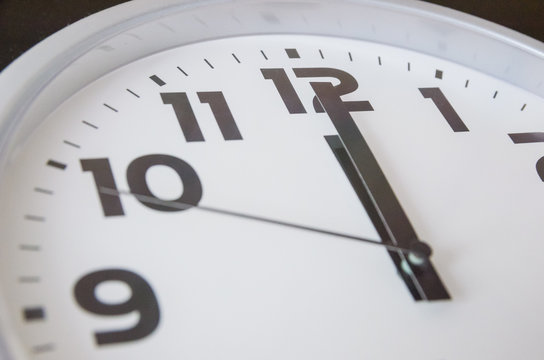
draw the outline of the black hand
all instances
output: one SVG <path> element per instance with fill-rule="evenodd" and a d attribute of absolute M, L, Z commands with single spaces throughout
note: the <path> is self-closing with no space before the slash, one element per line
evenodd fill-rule
<path fill-rule="evenodd" d="M 417 235 L 369 147 L 352 118 L 349 111 L 331 83 L 310 83 L 338 132 L 338 137 L 327 137 L 328 142 L 336 156 L 360 199 L 370 216 L 384 243 L 388 243 L 405 248 L 410 248 L 414 243 L 419 241 Z M 450 299 L 449 294 L 432 265 L 428 259 L 421 266 L 415 266 L 409 262 L 403 253 L 395 251 L 388 252 L 411 292 L 415 300 L 439 300 Z"/>

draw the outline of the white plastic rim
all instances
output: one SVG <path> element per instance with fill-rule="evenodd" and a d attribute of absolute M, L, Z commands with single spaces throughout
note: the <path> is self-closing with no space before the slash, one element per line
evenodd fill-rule
<path fill-rule="evenodd" d="M 297 1 L 239 0 L 206 0 L 196 1 L 174 0 L 134 0 L 93 15 L 67 27 L 38 44 L 5 69 L 0 75 L 0 176 L 10 156 L 39 122 L 68 97 L 94 80 L 125 64 L 163 50 L 196 42 L 226 37 L 260 34 L 311 34 L 344 37 L 369 41 L 400 47 L 452 61 L 503 80 L 544 98 L 544 44 L 514 31 L 478 18 L 435 5 L 413 0 L 301 0 Z M 5 310 L 0 286 L 0 359 L 21 359 L 23 351 L 2 314 Z M 171 30 L 169 36 L 164 36 L 164 27 Z"/>
<path fill-rule="evenodd" d="M 541 73 L 544 56 L 544 44 L 514 31 L 478 18 L 435 5 L 413 0 L 309 0 L 293 1 L 241 0 L 237 1 L 213 0 L 207 1 L 163 0 L 159 1 L 135 0 L 117 6 L 84 19 L 55 34 L 33 48 L 5 69 L 0 76 L 0 152 L 4 152 L 6 141 L 17 124 L 28 124 L 30 128 L 65 99 L 86 84 L 120 66 L 139 58 L 170 48 L 194 42 L 225 37 L 255 34 L 278 33 L 331 35 L 370 41 L 401 47 L 452 61 L 483 72 L 544 97 L 544 79 L 535 79 L 535 74 Z M 153 26 L 170 26 L 168 24 L 182 25 L 172 29 L 172 37 L 153 36 Z M 29 129 L 22 129 L 23 138 Z M 132 40 L 127 42 L 127 36 L 135 36 Z"/>

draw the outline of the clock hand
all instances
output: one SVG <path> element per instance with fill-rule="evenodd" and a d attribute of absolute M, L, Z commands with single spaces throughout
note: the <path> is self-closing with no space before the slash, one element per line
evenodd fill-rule
<path fill-rule="evenodd" d="M 360 241 L 369 244 L 384 247 L 392 251 L 399 251 L 408 255 L 413 265 L 421 266 L 427 263 L 431 253 L 427 251 L 428 245 L 420 241 L 415 242 L 406 247 L 399 246 L 353 235 L 322 229 L 283 221 L 240 212 L 195 204 L 184 203 L 179 201 L 168 201 L 145 195 L 135 193 L 128 191 L 120 191 L 115 189 L 104 187 L 100 187 L 98 191 L 105 195 L 130 195 L 136 197 L 140 202 L 168 207 L 173 209 L 184 210 L 192 208 L 203 211 L 247 219 L 281 226 L 323 234 L 347 239 Z"/>
<path fill-rule="evenodd" d="M 418 242 L 418 237 L 408 218 L 394 193 L 371 150 L 355 123 L 348 109 L 331 83 L 321 82 L 312 82 L 311 85 L 338 132 L 339 136 L 325 137 L 357 194 L 370 216 L 384 243 L 393 244 L 400 247 L 409 247 L 414 241 Z M 401 252 L 388 251 L 415 300 L 439 300 L 450 299 L 450 295 L 431 263 L 427 261 L 424 268 L 415 269 L 413 262 Z"/>

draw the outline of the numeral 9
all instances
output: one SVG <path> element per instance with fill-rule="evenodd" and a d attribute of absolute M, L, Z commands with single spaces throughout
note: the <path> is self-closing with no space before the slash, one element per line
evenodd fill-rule
<path fill-rule="evenodd" d="M 160 317 L 159 305 L 153 291 L 148 282 L 136 273 L 120 269 L 108 269 L 90 273 L 81 278 L 76 284 L 74 290 L 74 295 L 77 302 L 82 308 L 94 314 L 109 316 L 115 316 L 128 314 L 134 312 L 139 312 L 139 319 L 136 325 L 132 328 L 112 331 L 102 331 L 94 333 L 97 345 L 102 345 L 132 341 L 146 337 L 156 329 L 159 323 Z M 131 290 L 131 296 L 124 302 L 115 304 L 105 303 L 96 297 L 96 289 L 99 285 L 110 281 L 118 281 L 126 284 Z"/>

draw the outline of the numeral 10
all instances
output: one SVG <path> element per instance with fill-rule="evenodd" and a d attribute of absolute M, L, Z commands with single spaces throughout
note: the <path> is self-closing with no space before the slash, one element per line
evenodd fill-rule
<path fill-rule="evenodd" d="M 198 204 L 202 196 L 202 186 L 196 171 L 186 162 L 176 157 L 162 154 L 153 154 L 136 158 L 130 163 L 127 170 L 127 181 L 131 192 L 141 204 L 152 209 L 165 212 L 181 211 Z M 92 173 L 102 209 L 105 217 L 125 215 L 119 192 L 116 184 L 109 159 L 105 158 L 97 158 L 95 159 L 81 159 L 80 161 L 83 171 L 87 171 Z M 151 167 L 159 165 L 167 166 L 176 172 L 183 184 L 183 193 L 176 200 L 163 200 L 156 197 L 151 191 L 146 179 L 146 173 Z"/>

